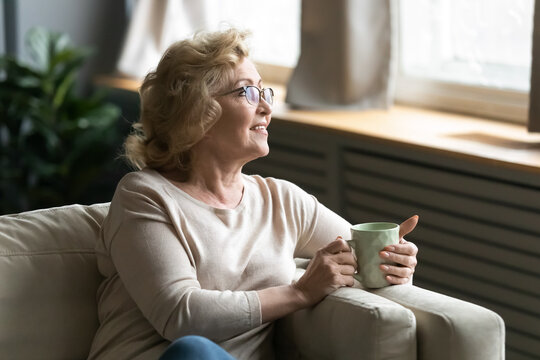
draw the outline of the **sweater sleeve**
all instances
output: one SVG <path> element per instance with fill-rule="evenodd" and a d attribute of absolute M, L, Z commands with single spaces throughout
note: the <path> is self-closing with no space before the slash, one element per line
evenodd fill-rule
<path fill-rule="evenodd" d="M 143 314 L 157 331 L 165 338 L 171 341 L 186 334 L 198 334 L 216 341 L 222 341 L 261 325 L 261 313 L 259 300 L 256 291 L 222 291 L 201 289 L 189 253 L 179 239 L 174 227 L 163 205 L 150 194 L 146 194 L 142 191 L 128 189 L 124 186 L 118 190 L 112 203 L 108 221 L 104 228 L 104 239 L 109 245 L 110 256 L 118 274 L 127 291 Z"/>
<path fill-rule="evenodd" d="M 294 257 L 311 258 L 315 255 L 316 251 L 335 240 L 338 235 L 345 239 L 350 239 L 350 230 L 351 224 L 340 216 L 323 205 L 313 196 L 309 194 L 294 184 L 289 184 L 289 191 L 293 192 L 290 196 L 292 205 L 292 213 L 296 223 L 295 227 L 298 232 Z"/>

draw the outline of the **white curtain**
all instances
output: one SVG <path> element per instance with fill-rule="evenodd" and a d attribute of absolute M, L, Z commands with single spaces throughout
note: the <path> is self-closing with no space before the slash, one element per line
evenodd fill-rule
<path fill-rule="evenodd" d="M 396 0 L 303 0 L 301 6 L 301 54 L 288 86 L 286 102 L 294 106 L 308 108 L 340 109 L 387 108 L 392 104 L 396 58 Z M 255 46 L 251 46 L 253 55 L 259 53 L 264 60 L 279 52 L 287 54 L 298 44 L 293 41 L 298 34 L 297 17 L 300 8 L 297 0 L 291 7 L 292 0 L 276 0 L 269 2 L 250 0 L 137 0 L 125 43 L 117 68 L 121 73 L 140 78 L 156 66 L 163 52 L 172 42 L 189 36 L 199 30 L 214 30 L 231 25 L 253 30 Z M 297 54 L 287 61 L 295 65 Z M 293 23 L 294 31 L 287 27 L 287 23 Z M 256 38 L 261 33 L 266 33 L 266 37 Z"/>
<path fill-rule="evenodd" d="M 134 6 L 123 50 L 117 66 L 118 71 L 127 75 L 140 78 L 156 66 L 161 56 L 168 46 L 175 41 L 191 36 L 195 32 L 201 30 L 216 30 L 233 26 L 243 30 L 249 30 L 253 33 L 250 39 L 251 57 L 256 61 L 278 65 L 294 67 L 297 61 L 299 44 L 300 0 L 274 0 L 270 3 L 252 0 L 138 0 Z"/>
<path fill-rule="evenodd" d="M 389 108 L 393 102 L 394 82 L 397 65 L 396 41 L 397 23 L 396 3 L 392 0 L 304 0 L 302 4 L 301 55 L 288 85 L 286 101 L 294 107 L 321 109 L 344 109 Z"/>
<path fill-rule="evenodd" d="M 120 72 L 130 76 L 142 77 L 156 66 L 165 49 L 173 42 L 186 37 L 198 30 L 207 28 L 213 21 L 214 14 L 212 4 L 215 1 L 203 0 L 138 0 L 133 11 L 132 17 L 117 68 Z"/>

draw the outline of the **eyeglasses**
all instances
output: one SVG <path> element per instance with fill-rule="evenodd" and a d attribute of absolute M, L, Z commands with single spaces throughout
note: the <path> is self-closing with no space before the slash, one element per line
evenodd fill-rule
<path fill-rule="evenodd" d="M 255 106 L 259 104 L 261 98 L 265 100 L 269 105 L 273 105 L 274 92 L 271 88 L 267 88 L 259 89 L 258 87 L 251 85 L 245 86 L 237 88 L 226 93 L 222 94 L 222 96 L 234 93 L 235 92 L 242 91 L 238 94 L 245 96 L 248 103 Z"/>

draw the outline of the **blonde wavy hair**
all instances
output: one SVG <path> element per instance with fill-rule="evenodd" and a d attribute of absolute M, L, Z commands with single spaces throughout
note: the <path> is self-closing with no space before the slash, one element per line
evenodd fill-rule
<path fill-rule="evenodd" d="M 132 131 L 124 143 L 124 156 L 133 167 L 140 169 L 148 167 L 161 171 L 179 171 L 184 179 L 189 177 L 192 155 L 190 150 L 216 122 L 221 117 L 221 107 L 214 97 L 223 92 L 232 84 L 235 67 L 249 54 L 245 40 L 250 33 L 232 28 L 224 31 L 196 33 L 192 38 L 174 43 L 166 50 L 156 69 L 146 76 L 139 90 L 141 104 L 139 121 L 132 126 Z"/>

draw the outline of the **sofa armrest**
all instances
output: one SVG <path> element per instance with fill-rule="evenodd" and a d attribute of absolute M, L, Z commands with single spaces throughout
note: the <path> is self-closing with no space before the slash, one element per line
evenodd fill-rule
<path fill-rule="evenodd" d="M 355 288 L 341 288 L 328 296 L 321 302 L 314 307 L 295 312 L 280 320 L 276 324 L 276 344 L 277 358 L 290 359 L 294 358 L 323 359 L 416 359 L 416 327 L 413 313 L 400 305 L 366 291 Z"/>
<path fill-rule="evenodd" d="M 418 359 L 459 360 L 485 360 L 505 359 L 505 329 L 503 319 L 494 312 L 483 307 L 411 285 L 402 285 L 383 288 L 372 291 L 373 293 L 398 303 L 413 311 L 417 322 Z"/>

